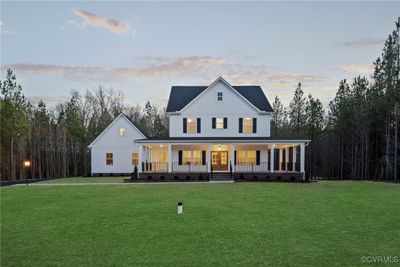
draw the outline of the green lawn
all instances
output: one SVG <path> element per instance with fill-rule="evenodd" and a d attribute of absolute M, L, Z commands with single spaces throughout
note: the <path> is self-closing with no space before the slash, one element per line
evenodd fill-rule
<path fill-rule="evenodd" d="M 69 178 L 63 178 L 47 180 L 39 182 L 37 182 L 41 184 L 46 183 L 44 184 L 53 183 L 119 183 L 123 182 L 123 179 L 127 179 L 130 177 L 73 177 Z"/>
<path fill-rule="evenodd" d="M 366 266 L 360 260 L 362 256 L 400 256 L 400 185 L 369 182 L 318 182 L 309 184 L 293 183 L 261 183 L 154 185 L 66 186 L 42 187 L 37 186 L 1 187 L 1 266 L 76 266 L 81 265 L 104 266 L 171 266 L 238 265 L 255 266 L 259 265 L 284 266 Z M 179 200 L 184 202 L 185 215 L 176 215 L 176 204 Z"/>

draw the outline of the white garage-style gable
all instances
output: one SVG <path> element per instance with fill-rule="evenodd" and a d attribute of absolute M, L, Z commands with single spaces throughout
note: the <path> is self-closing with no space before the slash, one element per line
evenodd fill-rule
<path fill-rule="evenodd" d="M 128 174 L 133 172 L 134 166 L 138 164 L 138 158 L 139 148 L 134 142 L 135 140 L 147 138 L 147 136 L 141 131 L 137 125 L 133 122 L 124 114 L 121 114 L 112 121 L 112 122 L 89 146 L 91 153 L 92 175 L 103 174 Z"/>

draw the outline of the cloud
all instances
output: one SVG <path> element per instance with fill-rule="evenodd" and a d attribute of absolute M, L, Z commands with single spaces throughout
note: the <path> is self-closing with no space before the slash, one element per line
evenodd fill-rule
<path fill-rule="evenodd" d="M 83 21 L 82 25 L 72 20 L 70 20 L 66 23 L 75 27 L 87 27 L 85 26 L 99 27 L 110 31 L 117 34 L 135 34 L 135 31 L 129 23 L 118 21 L 120 20 L 111 19 L 81 10 L 72 10 L 72 13 L 77 16 L 82 17 Z"/>
<path fill-rule="evenodd" d="M 358 40 L 354 41 L 350 41 L 336 44 L 340 46 L 345 46 L 350 47 L 348 46 L 359 47 L 365 47 L 384 44 L 385 40 L 386 39 L 376 39 L 367 38 Z"/>
<path fill-rule="evenodd" d="M 351 65 L 346 65 L 339 67 L 339 70 L 346 72 L 353 73 L 369 74 L 373 72 L 374 70 L 374 66 L 371 64 L 364 64 L 366 65 L 360 64 L 349 64 Z"/>
<path fill-rule="evenodd" d="M 63 103 L 69 100 L 70 98 L 70 96 L 63 96 L 59 95 L 61 96 L 28 96 L 28 100 L 34 105 L 37 105 L 41 100 L 49 107 L 54 107 L 61 103 Z"/>
<path fill-rule="evenodd" d="M 131 79 L 140 78 L 144 78 L 165 77 L 195 73 L 212 68 L 216 68 L 222 66 L 227 63 L 223 59 L 214 57 L 196 57 L 186 57 L 171 59 L 169 61 L 142 67 L 118 67 L 114 68 L 93 66 L 65 66 L 57 65 L 35 64 L 15 64 L 2 67 L 2 71 L 10 68 L 17 72 L 23 73 L 42 74 L 59 74 L 70 80 L 114 80 L 122 78 L 127 78 Z"/>
<path fill-rule="evenodd" d="M 11 35 L 15 33 L 13 30 L 5 30 L 3 26 L 3 22 L 1 20 L 0 23 L 0 33 L 2 34 L 6 34 Z"/>

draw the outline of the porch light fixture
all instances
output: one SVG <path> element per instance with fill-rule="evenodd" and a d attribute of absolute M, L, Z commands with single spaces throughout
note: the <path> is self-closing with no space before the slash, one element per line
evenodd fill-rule
<path fill-rule="evenodd" d="M 221 149 L 221 144 L 220 146 L 219 144 L 217 149 L 220 151 Z"/>
<path fill-rule="evenodd" d="M 160 148 L 164 147 L 163 146 L 163 144 L 160 144 Z"/>
<path fill-rule="evenodd" d="M 177 214 L 183 214 L 183 203 L 182 202 L 178 202 L 177 207 Z"/>

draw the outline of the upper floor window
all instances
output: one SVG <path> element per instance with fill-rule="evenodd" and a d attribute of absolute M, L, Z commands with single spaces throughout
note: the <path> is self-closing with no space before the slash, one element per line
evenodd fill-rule
<path fill-rule="evenodd" d="M 201 119 L 199 118 L 183 118 L 183 133 L 189 133 L 191 134 L 196 133 L 200 133 L 201 131 Z"/>
<path fill-rule="evenodd" d="M 218 102 L 222 102 L 223 100 L 223 93 L 221 92 L 217 92 L 217 100 Z"/>
<path fill-rule="evenodd" d="M 124 136 L 125 134 L 125 128 L 120 128 L 119 131 L 120 136 Z"/>
<path fill-rule="evenodd" d="M 253 125 L 252 118 L 244 118 L 243 123 L 243 132 L 246 133 L 252 133 L 253 131 Z"/>
<path fill-rule="evenodd" d="M 244 118 L 239 118 L 239 133 L 256 133 L 257 131 L 257 118 L 254 118 L 246 117 Z"/>
<path fill-rule="evenodd" d="M 188 118 L 187 121 L 187 132 L 190 133 L 196 133 L 197 131 L 197 120 L 193 118 Z"/>
<path fill-rule="evenodd" d="M 227 118 L 225 117 L 221 117 L 217 118 L 212 118 L 212 129 L 227 129 Z"/>
<path fill-rule="evenodd" d="M 216 118 L 216 128 L 219 129 L 223 129 L 224 127 L 224 119 L 222 118 Z"/>
<path fill-rule="evenodd" d="M 106 153 L 106 165 L 113 165 L 113 153 Z"/>

